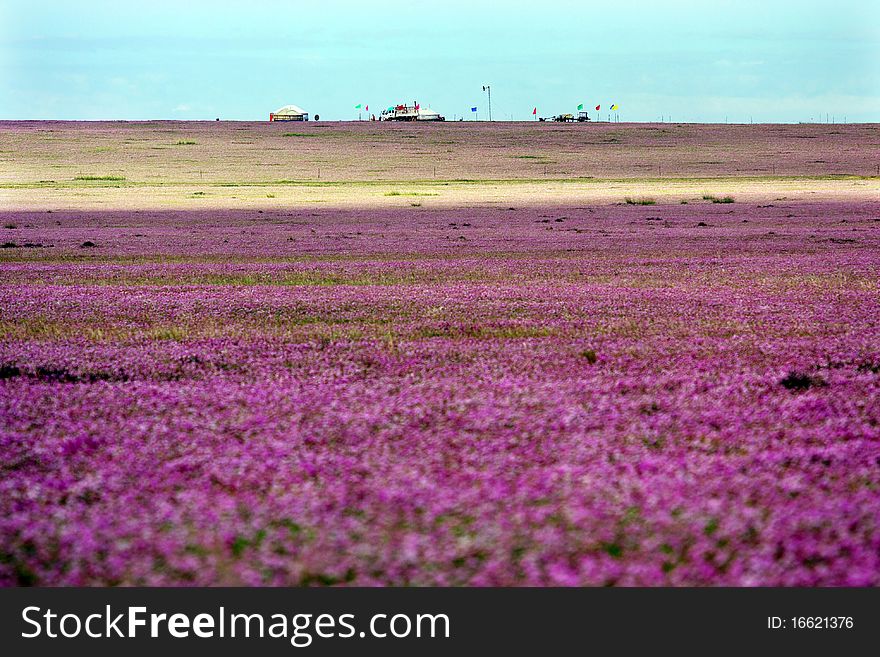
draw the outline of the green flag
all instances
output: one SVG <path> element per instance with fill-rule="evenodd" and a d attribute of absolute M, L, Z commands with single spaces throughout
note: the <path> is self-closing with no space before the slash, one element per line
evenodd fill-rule
<path fill-rule="evenodd" d="M 582 102 L 581 104 L 578 104 L 577 109 L 582 111 L 584 106 Z"/>
<path fill-rule="evenodd" d="M 362 105 L 362 103 L 361 105 L 360 103 L 355 106 L 356 109 L 361 109 Z"/>

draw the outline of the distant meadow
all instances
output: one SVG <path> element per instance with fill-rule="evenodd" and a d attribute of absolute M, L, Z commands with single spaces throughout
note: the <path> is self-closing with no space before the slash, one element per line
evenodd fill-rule
<path fill-rule="evenodd" d="M 209 122 L 77 123 L 0 121 L 0 584 L 7 586 L 375 585 L 504 586 L 875 586 L 880 584 L 880 317 L 879 148 L 873 126 L 710 126 L 647 124 L 446 123 L 434 125 Z"/>

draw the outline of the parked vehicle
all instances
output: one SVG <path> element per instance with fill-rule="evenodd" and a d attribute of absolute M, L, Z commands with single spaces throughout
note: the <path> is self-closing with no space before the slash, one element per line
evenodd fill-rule
<path fill-rule="evenodd" d="M 549 117 L 542 117 L 538 119 L 541 122 L 551 121 L 554 122 L 586 122 L 591 121 L 588 112 L 583 110 L 578 112 L 577 118 L 572 113 L 567 113 L 556 115 Z"/>
<path fill-rule="evenodd" d="M 379 117 L 379 121 L 445 121 L 445 117 L 442 116 L 437 112 L 427 107 L 421 107 L 416 101 L 412 105 L 400 104 L 386 109 L 382 111 Z"/>

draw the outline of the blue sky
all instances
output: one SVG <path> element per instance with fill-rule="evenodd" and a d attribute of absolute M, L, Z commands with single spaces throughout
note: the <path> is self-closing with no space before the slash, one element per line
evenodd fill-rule
<path fill-rule="evenodd" d="M 798 122 L 833 115 L 836 121 L 880 121 L 880 1 L 864 0 L 698 2 L 693 0 L 544 2 L 406 1 L 227 1 L 73 2 L 0 0 L 0 119 L 264 119 L 279 106 L 293 102 L 324 119 L 355 119 L 357 102 L 371 105 L 371 110 L 416 99 L 453 119 L 478 105 L 480 118 L 487 117 L 483 84 L 491 84 L 494 118 L 526 120 L 537 105 L 539 116 L 574 110 L 580 101 L 590 107 L 620 103 L 620 120 L 650 121 L 669 116 L 675 121 Z"/>

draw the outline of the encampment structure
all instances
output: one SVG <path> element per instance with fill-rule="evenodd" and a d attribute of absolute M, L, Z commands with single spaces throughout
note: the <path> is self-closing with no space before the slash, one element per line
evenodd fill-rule
<path fill-rule="evenodd" d="M 287 105 L 270 114 L 269 121 L 309 121 L 308 113 L 304 110 L 296 105 Z"/>

